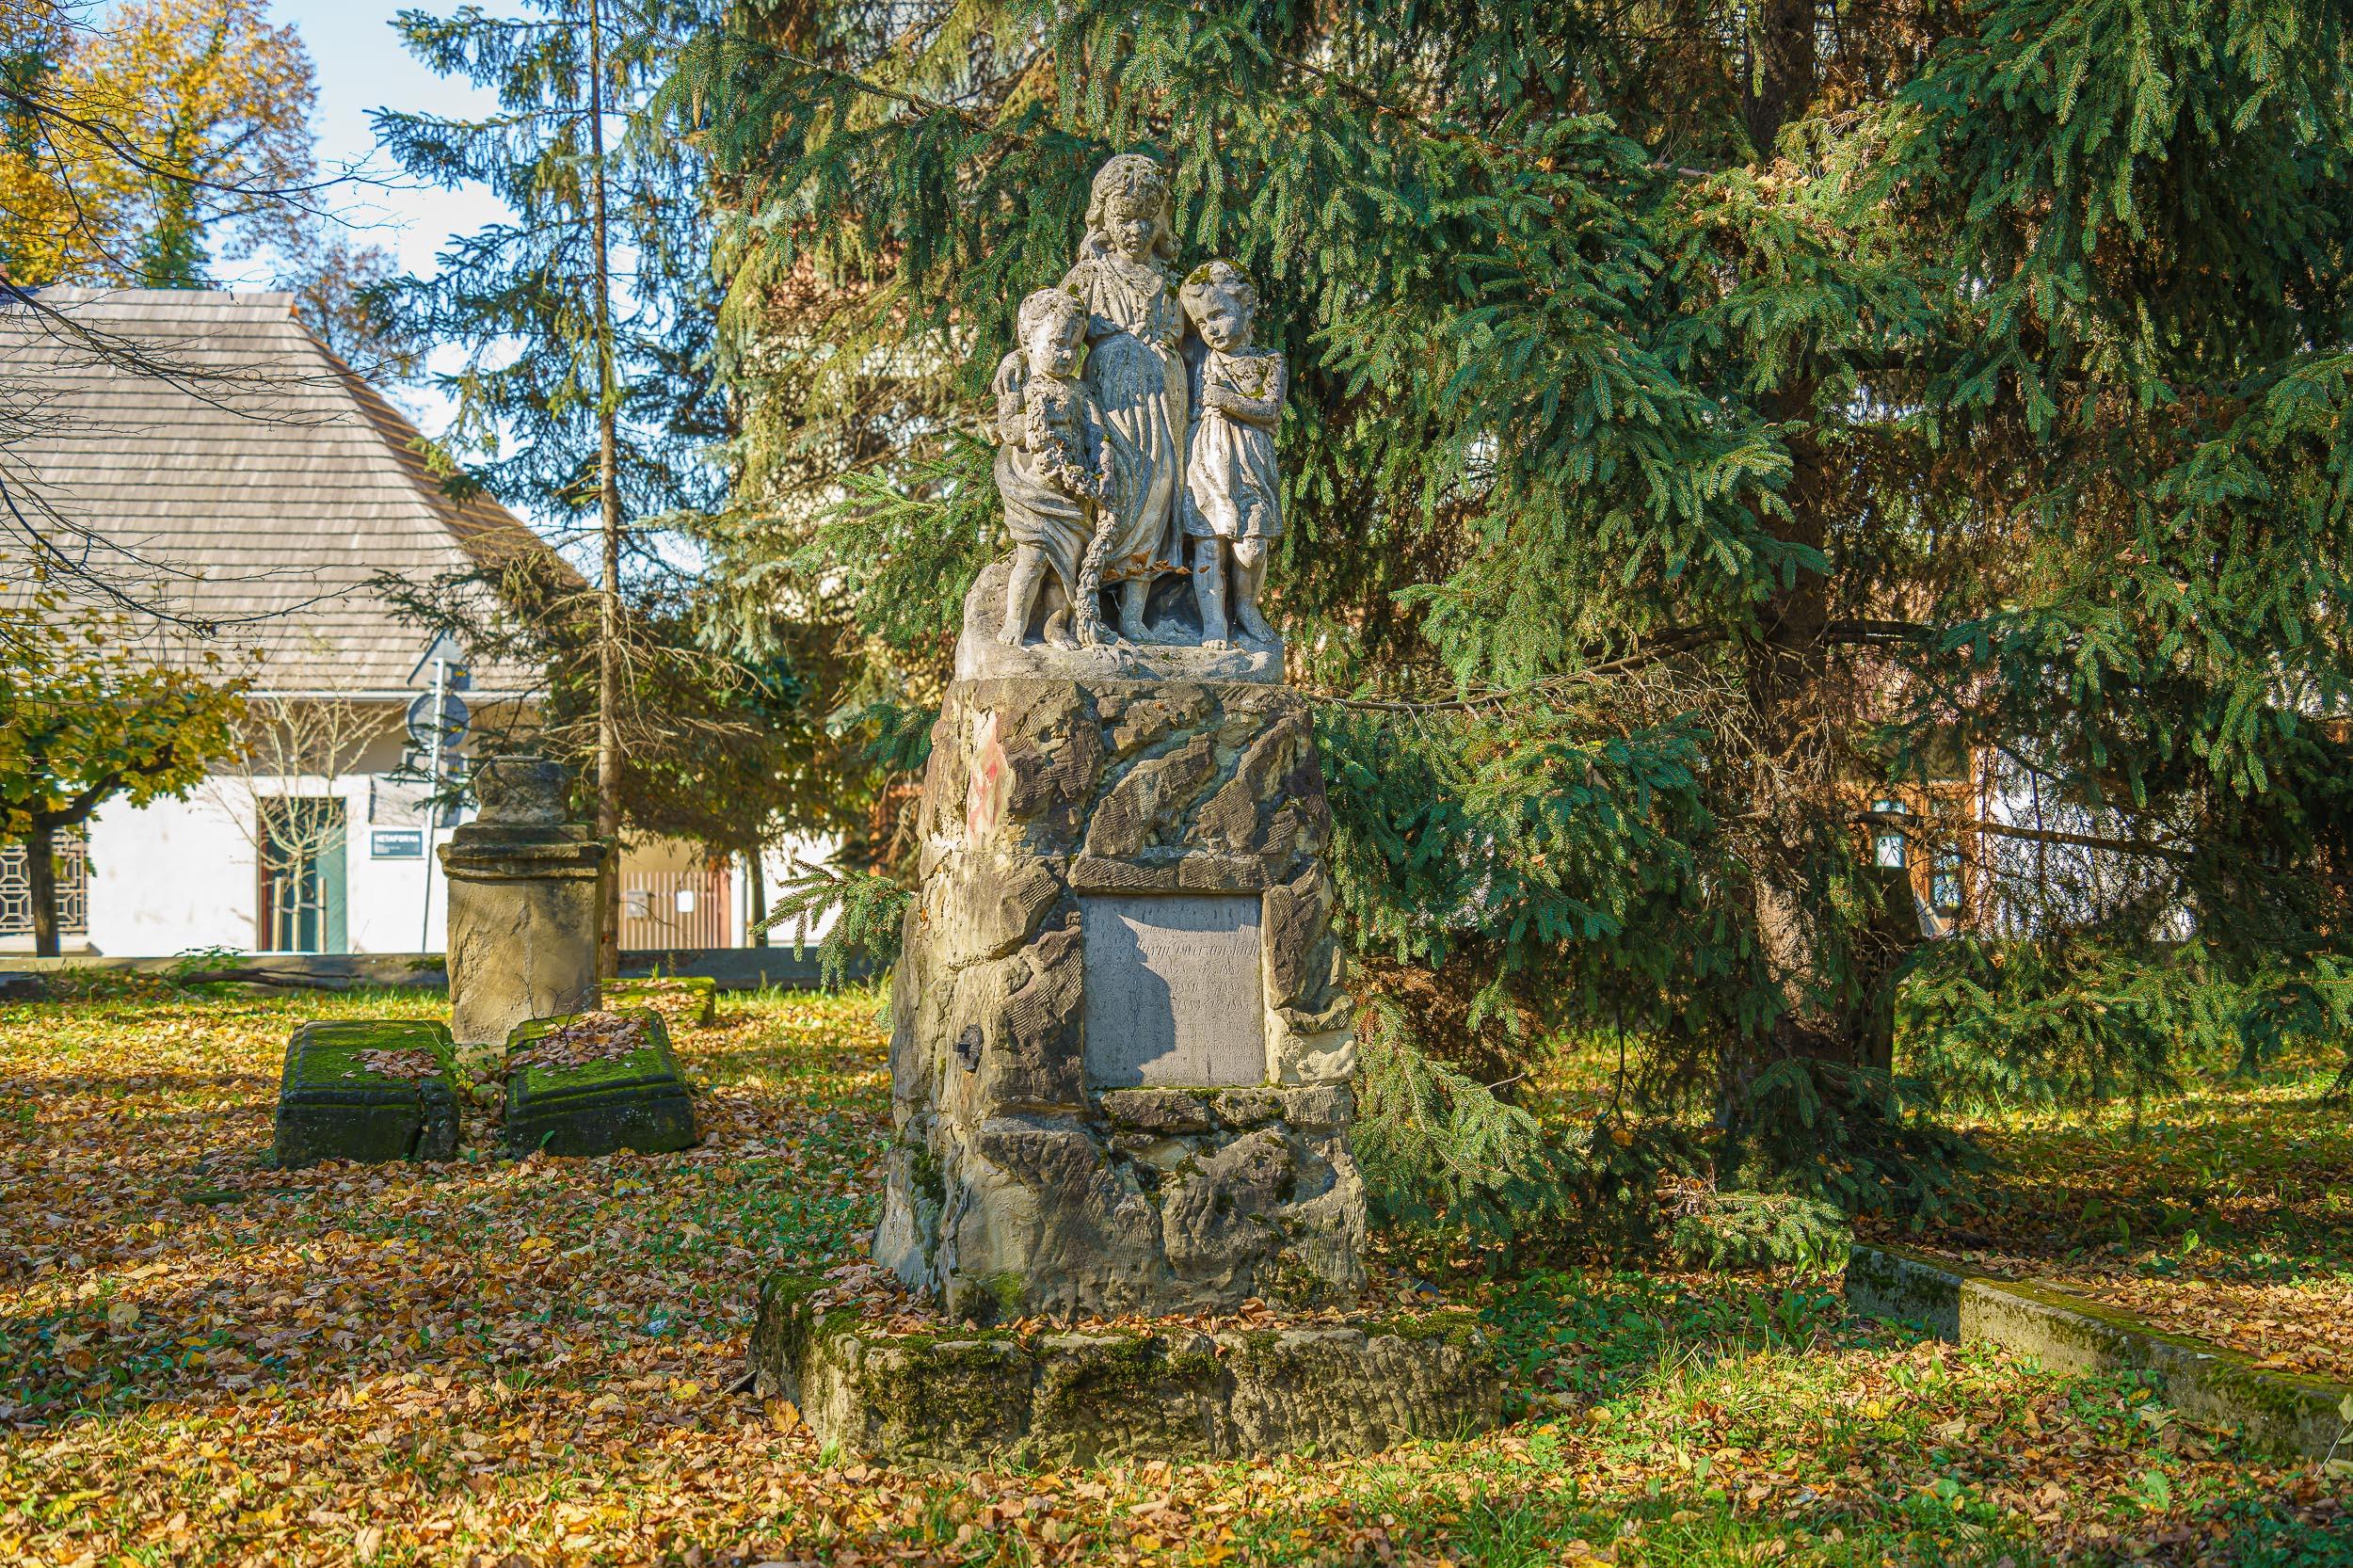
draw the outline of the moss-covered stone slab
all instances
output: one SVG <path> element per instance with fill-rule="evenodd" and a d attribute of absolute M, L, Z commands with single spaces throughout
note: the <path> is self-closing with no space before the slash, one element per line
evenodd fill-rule
<path fill-rule="evenodd" d="M 692 1146 L 698 1139 L 689 1091 L 677 1066 L 662 1018 L 649 1010 L 632 1010 L 627 1016 L 643 1023 L 645 1043 L 627 1054 L 562 1066 L 518 1064 L 508 1071 L 504 1124 L 504 1153 L 519 1160 L 537 1151 L 563 1157 L 599 1156 L 625 1149 L 644 1153 L 670 1153 Z M 509 1062 L 553 1031 L 587 1015 L 572 1015 L 527 1021 L 513 1029 L 506 1047 Z"/>
<path fill-rule="evenodd" d="M 1850 1251 L 1845 1288 L 1849 1309 L 1858 1314 L 1922 1324 L 1941 1339 L 1991 1342 L 2062 1371 L 2136 1371 L 2153 1373 L 2164 1402 L 2199 1421 L 2239 1428 L 2251 1446 L 2273 1454 L 2323 1459 L 2334 1449 L 2347 1426 L 2340 1412 L 2353 1392 L 2318 1378 L 2263 1369 L 2248 1355 L 2209 1342 L 2164 1331 L 2135 1315 L 2042 1284 L 1995 1276 L 1935 1256 L 1900 1248 L 1857 1244 Z"/>
<path fill-rule="evenodd" d="M 663 1016 L 666 1022 L 702 1028 L 711 1026 L 715 1019 L 718 986 L 715 980 L 707 976 L 660 976 L 613 981 L 601 989 L 606 1007 L 616 1009 L 650 1008 Z"/>
<path fill-rule="evenodd" d="M 1366 1456 L 1411 1440 L 1465 1438 L 1501 1422 L 1501 1381 L 1473 1314 L 1450 1310 L 1357 1324 L 1292 1326 L 1211 1336 L 1176 1322 L 1159 1332 L 1017 1334 L 1009 1330 L 893 1331 L 849 1306 L 826 1306 L 819 1279 L 778 1273 L 763 1282 L 750 1352 L 755 1385 L 762 1394 L 792 1400 L 817 1436 L 872 1461 L 953 1464 L 1068 1465 L 1137 1459 L 1211 1460 L 1296 1451 Z"/>
<path fill-rule="evenodd" d="M 329 1160 L 377 1162 L 405 1160 L 447 1160 L 456 1156 L 458 1114 L 449 1081 L 452 1045 L 449 1031 L 440 1023 L 409 1020 L 342 1020 L 305 1023 L 295 1029 L 288 1045 L 276 1116 L 275 1159 L 282 1169 Z M 412 1064 L 428 1055 L 438 1069 L 424 1078 L 380 1070 L 382 1063 Z"/>

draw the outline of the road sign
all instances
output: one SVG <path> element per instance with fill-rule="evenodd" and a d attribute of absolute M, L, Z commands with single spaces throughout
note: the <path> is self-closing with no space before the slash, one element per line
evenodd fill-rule
<path fill-rule="evenodd" d="M 407 718 L 408 732 L 412 742 L 420 747 L 430 747 L 435 740 L 435 699 L 433 694 L 420 694 L 408 705 Z M 440 742 L 444 745 L 452 744 L 467 733 L 471 721 L 470 711 L 462 698 L 454 692 L 444 692 L 440 698 Z"/>

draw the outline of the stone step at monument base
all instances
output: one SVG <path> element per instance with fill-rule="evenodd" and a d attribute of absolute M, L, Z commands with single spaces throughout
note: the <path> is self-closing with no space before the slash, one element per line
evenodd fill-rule
<path fill-rule="evenodd" d="M 1206 1461 L 1293 1452 L 1369 1456 L 1411 1440 L 1465 1438 L 1500 1424 L 1502 1385 L 1488 1344 L 1469 1311 L 1441 1310 L 1345 1322 L 1309 1321 L 1207 1333 L 1181 1320 L 1138 1328 L 1023 1334 L 951 1324 L 910 1330 L 904 1317 L 829 1301 L 824 1280 L 780 1272 L 763 1281 L 750 1354 L 757 1391 L 792 1400 L 816 1435 L 867 1460 L 896 1464 L 1057 1465 L 1148 1459 Z"/>
<path fill-rule="evenodd" d="M 625 1054 L 564 1065 L 510 1065 L 506 1080 L 504 1150 L 509 1158 L 523 1159 L 537 1151 L 559 1157 L 598 1156 L 626 1149 L 650 1154 L 674 1152 L 692 1146 L 698 1139 L 690 1093 L 679 1069 L 661 1016 L 648 1008 L 623 1015 L 643 1024 L 643 1044 Z M 509 1036 L 506 1052 L 510 1064 L 553 1032 L 600 1015 L 570 1015 L 519 1023 Z"/>
<path fill-rule="evenodd" d="M 440 1024 L 419 1020 L 347 1020 L 303 1023 L 290 1036 L 275 1120 L 274 1160 L 280 1169 L 325 1161 L 449 1160 L 456 1158 L 460 1121 L 449 1080 L 453 1048 L 449 1031 Z M 420 1076 L 414 1070 L 429 1062 L 434 1069 Z"/>

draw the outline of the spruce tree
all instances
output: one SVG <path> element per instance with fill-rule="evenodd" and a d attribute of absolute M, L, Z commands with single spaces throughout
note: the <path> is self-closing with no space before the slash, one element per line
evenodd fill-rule
<path fill-rule="evenodd" d="M 966 584 L 996 547 L 979 410 L 1016 300 L 1068 264 L 1092 170 L 1112 152 L 1149 151 L 1173 171 L 1184 253 L 1232 258 L 1266 296 L 1261 339 L 1289 356 L 1287 523 L 1271 592 L 1323 713 L 1346 918 L 1358 946 L 1529 999 L 1546 1021 L 1625 1029 L 1647 1099 L 1712 1112 L 1719 1176 L 1801 1186 L 1864 1207 L 1932 1201 L 1943 1177 L 1891 1075 L 1899 996 L 1942 996 L 1997 952 L 1999 931 L 1923 948 L 1909 889 L 1873 864 L 1874 797 L 1925 779 L 1935 756 L 1965 748 L 2052 809 L 2036 826 L 1959 816 L 1901 822 L 1917 853 L 1965 853 L 1982 904 L 2079 954 L 2029 973 L 2124 978 L 2193 947 L 2201 975 L 2246 988 L 2249 1030 L 2342 1028 L 2346 1013 L 2346 567 L 2353 513 L 2345 289 L 2353 60 L 2341 10 L 2311 0 L 1998 0 L 1989 5 L 1401 4 L 750 5 L 689 54 L 672 101 L 704 131 L 735 217 L 724 245 L 747 425 L 730 571 L 792 568 L 859 586 L 875 681 L 920 709 L 936 689 Z M 2061 887 L 2046 850 L 2132 867 L 2116 888 Z M 2022 1020 L 2040 1004 L 2032 978 L 1980 994 Z"/>
<path fill-rule="evenodd" d="M 593 519 L 598 562 L 597 827 L 605 838 L 618 834 L 623 817 L 624 555 L 658 569 L 662 559 L 647 536 L 678 513 L 708 504 L 715 473 L 705 449 L 726 430 L 704 347 L 712 313 L 700 167 L 643 112 L 678 40 L 701 18 L 689 0 L 526 0 L 520 14 L 495 16 L 471 5 L 447 17 L 406 9 L 393 24 L 407 48 L 428 66 L 497 91 L 499 109 L 475 120 L 385 110 L 375 115 L 379 138 L 405 169 L 447 186 L 479 181 L 509 207 L 514 218 L 454 242 L 431 280 L 404 280 L 390 292 L 401 330 L 469 350 L 464 369 L 440 380 L 457 403 L 454 446 L 475 461 L 469 475 L 504 499 L 540 513 Z M 608 898 L 600 953 L 602 973 L 617 971 L 618 892 Z"/>

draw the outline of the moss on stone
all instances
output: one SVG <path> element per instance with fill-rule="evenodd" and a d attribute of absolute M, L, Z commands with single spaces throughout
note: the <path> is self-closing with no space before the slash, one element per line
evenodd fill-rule
<path fill-rule="evenodd" d="M 1000 1270 L 984 1277 L 980 1283 L 989 1298 L 995 1303 L 998 1319 L 1006 1320 L 1020 1318 L 1026 1299 L 1026 1280 L 1017 1271 Z"/>
<path fill-rule="evenodd" d="M 1415 1342 L 1436 1343 L 1474 1355 L 1491 1354 L 1493 1350 L 1475 1312 L 1465 1308 L 1442 1308 L 1420 1314 L 1401 1314 L 1360 1324 L 1369 1338 L 1391 1336 Z"/>
<path fill-rule="evenodd" d="M 379 1073 L 360 1060 L 360 1052 L 422 1049 L 433 1055 L 443 1075 L 449 1071 L 454 1051 L 448 1029 L 436 1022 L 421 1020 L 363 1019 L 304 1024 L 295 1037 L 301 1048 L 297 1067 L 300 1082 L 325 1086 L 358 1081 L 388 1085 L 410 1085 L 420 1080 Z"/>
<path fill-rule="evenodd" d="M 424 1020 L 351 1020 L 305 1023 L 289 1039 L 275 1121 L 274 1160 L 283 1169 L 331 1160 L 379 1162 L 408 1159 L 448 1160 L 456 1152 L 457 1116 L 450 1085 L 452 1048 L 447 1029 Z M 435 1062 L 438 1071 L 420 1079 L 380 1073 L 360 1060 L 360 1053 L 380 1050 L 422 1050 Z"/>
<path fill-rule="evenodd" d="M 625 1054 L 560 1067 L 529 1064 L 508 1071 L 505 1148 L 510 1157 L 522 1158 L 539 1149 L 557 1156 L 594 1156 L 626 1148 L 645 1153 L 673 1152 L 691 1145 L 697 1138 L 691 1100 L 671 1053 L 667 1033 L 658 1015 L 647 1010 L 632 1011 L 646 1027 L 646 1044 Z M 509 1059 L 580 1015 L 529 1020 L 511 1031 L 507 1048 Z"/>

